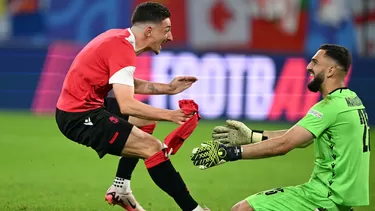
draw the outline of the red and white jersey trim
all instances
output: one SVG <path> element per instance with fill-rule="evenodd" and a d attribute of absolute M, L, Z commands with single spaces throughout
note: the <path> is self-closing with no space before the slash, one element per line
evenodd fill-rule
<path fill-rule="evenodd" d="M 113 75 L 109 80 L 109 84 L 122 84 L 132 86 L 134 87 L 134 75 L 135 67 L 133 66 L 129 66 L 125 67 L 113 74 Z"/>

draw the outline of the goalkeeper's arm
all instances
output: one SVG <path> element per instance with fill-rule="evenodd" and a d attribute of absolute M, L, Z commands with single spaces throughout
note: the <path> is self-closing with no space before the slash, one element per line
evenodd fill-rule
<path fill-rule="evenodd" d="M 293 127 L 289 130 L 283 135 L 276 137 L 257 143 L 253 144 L 243 145 L 242 148 L 241 159 L 257 159 L 277 156 L 286 154 L 294 148 L 298 148 L 309 143 L 314 139 L 313 135 L 309 131 L 302 127 L 297 125 Z"/>
<path fill-rule="evenodd" d="M 206 169 L 211 167 L 216 166 L 229 161 L 234 161 L 242 159 L 258 159 L 284 155 L 293 149 L 306 144 L 310 142 L 313 138 L 313 134 L 306 129 L 300 126 L 296 125 L 286 132 L 284 135 L 273 138 L 255 143 L 238 146 L 227 146 L 217 141 L 211 141 L 204 143 L 199 147 L 194 149 L 191 159 L 194 165 L 198 166 L 202 169 Z"/>
<path fill-rule="evenodd" d="M 277 130 L 275 131 L 264 131 L 263 134 L 264 137 L 267 137 L 267 141 L 269 139 L 277 138 L 276 137 L 282 136 L 289 130 Z M 305 148 L 310 145 L 313 141 L 313 139 L 311 140 L 310 141 L 303 144 L 297 147 L 298 148 Z"/>
<path fill-rule="evenodd" d="M 226 120 L 227 126 L 216 126 L 213 131 L 212 136 L 213 140 L 227 145 L 234 146 L 238 146 L 247 144 L 260 142 L 266 140 L 271 139 L 282 136 L 289 130 L 284 130 L 268 131 L 251 129 L 242 122 L 234 120 Z M 307 146 L 312 143 L 312 141 L 303 145 L 299 146 L 299 148 L 303 148 Z"/>
<path fill-rule="evenodd" d="M 283 135 L 288 131 L 286 128 L 285 130 L 281 130 L 269 131 L 265 131 L 263 132 L 263 136 L 267 137 L 269 139 L 278 137 Z"/>

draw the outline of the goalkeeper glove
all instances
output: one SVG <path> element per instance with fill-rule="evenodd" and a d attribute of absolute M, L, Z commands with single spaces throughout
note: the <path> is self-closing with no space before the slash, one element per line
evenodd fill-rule
<path fill-rule="evenodd" d="M 252 130 L 249 128 L 243 123 L 238 121 L 232 120 L 227 120 L 226 123 L 228 125 L 222 126 L 217 126 L 213 129 L 212 136 L 213 140 L 217 141 L 228 146 L 236 146 L 243 145 L 260 142 L 261 141 L 267 139 L 267 137 L 263 135 L 263 131 L 257 130 Z"/>
<path fill-rule="evenodd" d="M 242 158 L 242 147 L 238 146 L 230 147 L 220 143 L 221 142 L 213 141 L 209 141 L 201 144 L 201 146 L 193 149 L 193 154 L 192 152 L 191 161 L 192 159 L 194 165 L 199 167 L 201 169 L 205 169 L 222 164 L 229 161 L 234 161 L 238 160 Z"/>

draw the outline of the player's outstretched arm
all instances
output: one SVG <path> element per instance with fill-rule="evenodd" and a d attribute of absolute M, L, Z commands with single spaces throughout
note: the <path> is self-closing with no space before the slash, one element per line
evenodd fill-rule
<path fill-rule="evenodd" d="M 270 139 L 278 137 L 283 135 L 289 130 L 277 130 L 273 131 L 264 131 L 263 134 L 268 139 Z M 312 141 L 314 140 L 310 140 L 310 141 L 299 146 L 296 148 L 305 148 L 314 142 Z"/>
<path fill-rule="evenodd" d="M 226 146 L 219 142 L 215 141 L 211 141 L 204 143 L 199 147 L 194 149 L 191 159 L 194 165 L 198 166 L 202 169 L 206 169 L 229 161 L 235 161 L 241 159 L 258 159 L 284 155 L 293 149 L 310 142 L 313 138 L 312 133 L 303 127 L 295 125 L 283 135 L 278 137 L 273 138 L 260 142 L 254 144 L 250 144 L 239 146 Z"/>
<path fill-rule="evenodd" d="M 287 154 L 290 151 L 301 146 L 311 142 L 314 137 L 312 133 L 303 127 L 299 126 L 300 125 L 295 125 L 284 134 L 284 135 L 269 139 L 255 144 L 242 146 L 243 151 L 242 152 L 242 159 L 256 159 L 265 158 L 283 155 Z"/>
<path fill-rule="evenodd" d="M 135 94 L 146 94 L 153 95 L 164 94 L 173 95 L 182 92 L 192 86 L 192 84 L 196 82 L 198 78 L 191 76 L 180 76 L 175 78 L 169 83 L 167 83 L 169 84 L 152 82 L 135 78 L 134 79 L 134 88 Z"/>
<path fill-rule="evenodd" d="M 283 135 L 289 130 L 287 129 L 285 129 L 283 130 L 266 131 L 266 129 L 263 133 L 264 136 L 268 138 L 267 139 L 275 138 Z"/>
<path fill-rule="evenodd" d="M 135 94 L 145 94 L 152 95 L 167 94 L 171 92 L 171 89 L 169 85 L 170 84 L 152 82 L 140 79 L 134 78 L 134 90 Z"/>
<path fill-rule="evenodd" d="M 181 109 L 175 110 L 171 110 L 156 108 L 152 106 L 146 104 L 134 99 L 134 87 L 132 86 L 121 84 L 113 84 L 113 89 L 115 96 L 120 108 L 121 113 L 124 114 L 137 117 L 142 119 L 160 121 L 170 121 L 179 124 L 181 124 L 186 121 L 190 117 L 185 115 Z"/>
<path fill-rule="evenodd" d="M 245 124 L 239 121 L 233 120 L 227 120 L 226 125 L 214 127 L 212 134 L 213 140 L 220 142 L 228 146 L 236 146 L 254 143 L 278 137 L 283 135 L 289 130 L 281 130 L 269 131 L 257 130 L 248 128 Z M 299 147 L 301 148 L 307 146 L 312 143 L 310 142 L 305 145 Z"/>

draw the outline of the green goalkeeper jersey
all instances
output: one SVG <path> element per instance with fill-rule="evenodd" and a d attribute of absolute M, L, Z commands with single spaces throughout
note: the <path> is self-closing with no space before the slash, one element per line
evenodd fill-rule
<path fill-rule="evenodd" d="M 369 179 L 370 145 L 370 129 L 368 121 L 368 117 L 363 104 L 355 92 L 345 88 L 341 88 L 332 92 L 325 98 L 313 106 L 308 112 L 304 118 L 300 120 L 297 124 L 309 130 L 314 136 L 315 163 L 310 182 L 319 185 L 328 197 L 338 205 L 349 206 L 356 206 L 369 205 Z"/>

